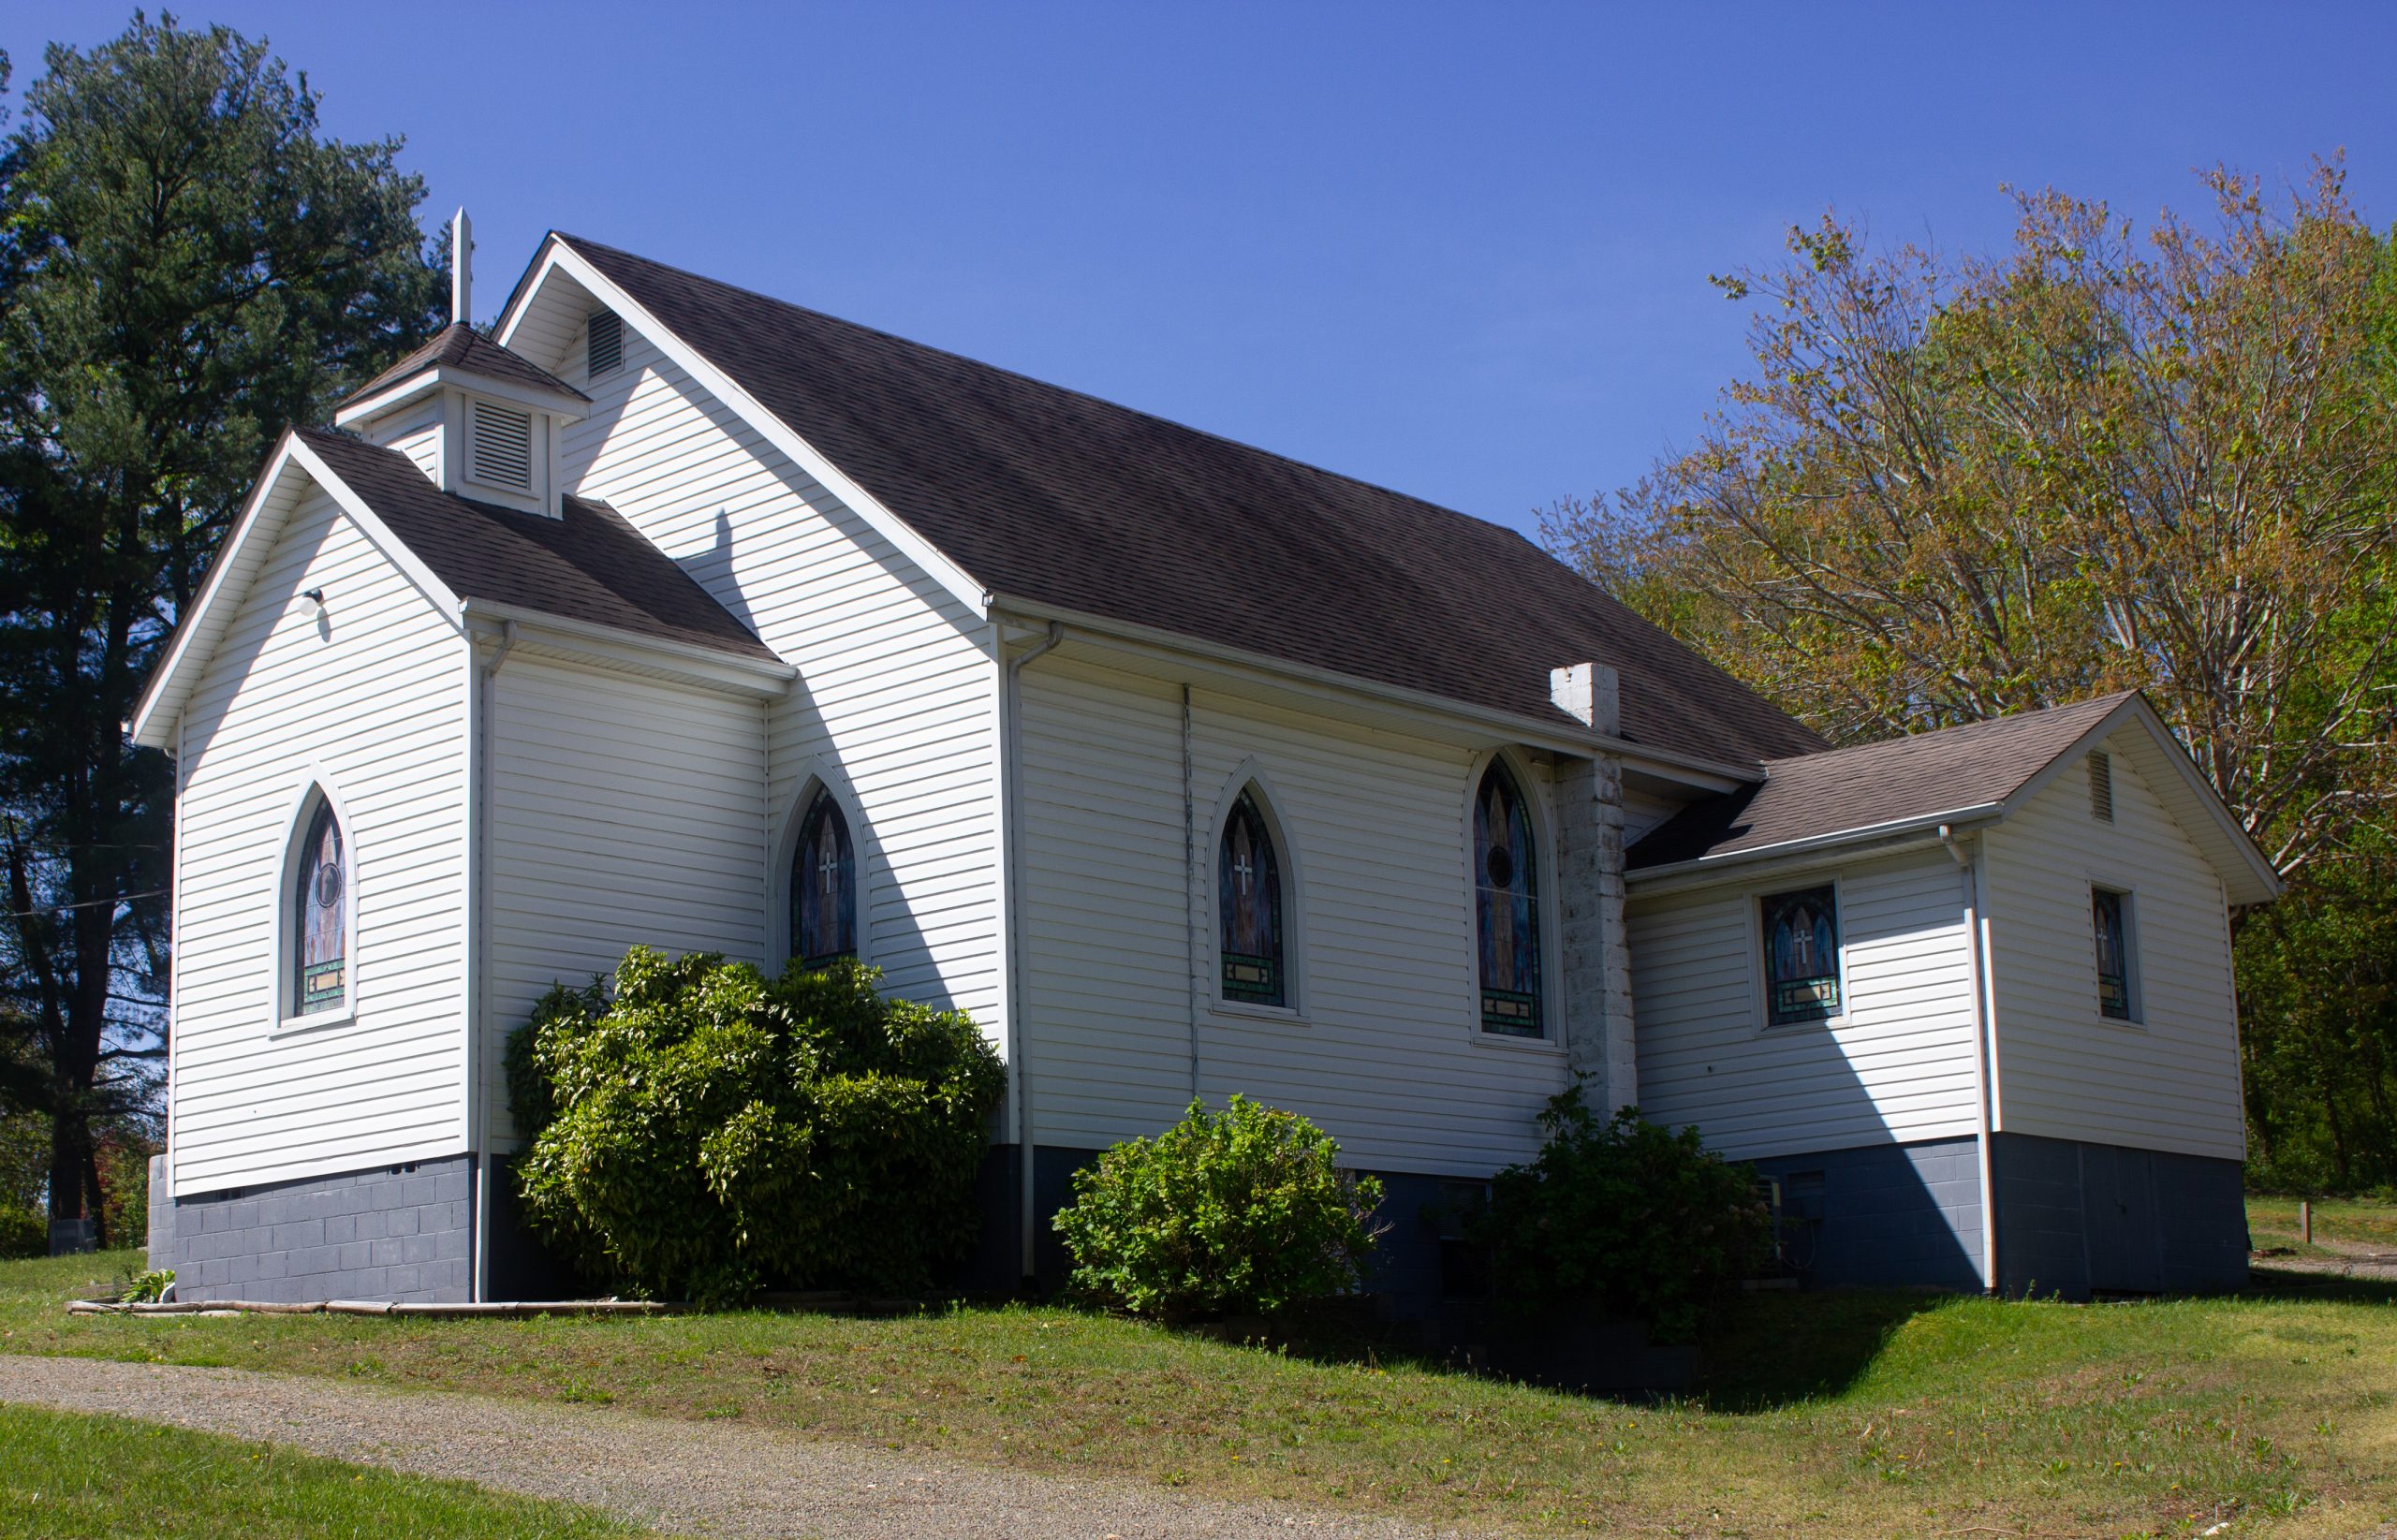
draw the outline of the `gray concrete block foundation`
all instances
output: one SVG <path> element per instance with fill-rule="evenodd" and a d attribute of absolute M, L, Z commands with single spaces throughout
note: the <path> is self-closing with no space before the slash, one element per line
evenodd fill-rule
<path fill-rule="evenodd" d="M 153 1164 L 151 1266 L 175 1269 L 178 1298 L 186 1300 L 236 1298 L 285 1302 L 343 1298 L 438 1303 L 464 1302 L 472 1297 L 473 1158 L 461 1156 L 166 1200 L 164 1156 Z"/>
<path fill-rule="evenodd" d="M 1752 1163 L 1759 1172 L 1779 1181 L 1783 1195 L 1782 1243 L 1786 1260 L 1804 1283 L 1827 1286 L 1928 1286 L 1970 1291 L 1981 1290 L 1982 1217 L 1977 1139 L 1969 1137 L 1904 1144 L 1886 1144 L 1757 1159 Z"/>

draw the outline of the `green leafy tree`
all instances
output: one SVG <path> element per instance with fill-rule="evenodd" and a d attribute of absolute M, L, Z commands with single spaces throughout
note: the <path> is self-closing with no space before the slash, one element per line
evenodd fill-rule
<path fill-rule="evenodd" d="M 2347 858 L 2321 865 L 2308 882 L 2242 926 L 2236 943 L 2252 1181 L 2263 1188 L 2299 1192 L 2348 1192 L 2397 1185 L 2397 843 L 2370 837 Z"/>
<path fill-rule="evenodd" d="M 622 961 L 609 988 L 554 989 L 508 1044 L 511 1112 L 530 1145 L 516 1171 L 532 1229 L 585 1274 L 654 1296 L 735 1305 L 761 1283 L 913 1288 L 972 1238 L 972 1192 L 1006 1075 L 994 1050 L 968 1017 L 882 996 L 873 972 L 851 962 L 815 972 L 795 963 L 777 980 L 709 953 L 671 960 L 638 946 Z"/>
<path fill-rule="evenodd" d="M 1867 248 L 1861 229 L 1832 218 L 1791 232 L 1787 262 L 1719 281 L 1734 298 L 1753 303 L 1751 374 L 1732 385 L 1694 447 L 1613 499 L 1559 504 L 1546 528 L 1560 554 L 1837 741 L 1891 736 L 2142 686 L 2212 783 L 2286 874 L 2335 856 L 2397 797 L 2397 700 L 2390 571 L 2397 550 L 2397 374 L 2390 371 L 2392 252 L 2355 216 L 2334 163 L 2283 208 L 2228 172 L 2206 179 L 2215 208 L 2205 226 L 2166 213 L 2141 239 L 2102 205 L 2051 193 L 2024 196 L 2012 249 L 1994 258 Z"/>
<path fill-rule="evenodd" d="M 31 1071 L 0 1083 L 0 1095 L 51 1118 L 49 1210 L 56 1220 L 98 1213 L 103 1186 L 93 1127 L 146 1101 L 163 1049 L 171 770 L 164 755 L 132 749 L 120 728 L 277 433 L 287 424 L 320 420 L 340 393 L 432 333 L 441 318 L 442 252 L 428 248 L 416 220 L 422 182 L 396 169 L 397 139 L 348 145 L 320 133 L 316 95 L 260 42 L 138 15 L 124 35 L 87 51 L 54 44 L 0 156 L 0 839 L 8 912 L 0 929 L 0 1022 Z"/>
<path fill-rule="evenodd" d="M 2390 1167 L 2390 1044 L 2371 991 L 2384 963 L 2390 841 L 2397 812 L 2397 245 L 2358 218 L 2334 161 L 2283 202 L 2227 171 L 2207 176 L 2210 218 L 2160 217 L 2140 236 L 2103 205 L 2051 193 L 2022 196 L 2014 242 L 1994 257 L 1868 247 L 1860 227 L 1833 218 L 1790 231 L 1787 261 L 1717 281 L 1752 310 L 1750 369 L 1691 447 L 1613 498 L 1561 502 L 1545 520 L 1551 546 L 1620 596 L 1837 741 L 1892 736 L 2140 686 L 2294 889 L 2275 911 L 2236 917 L 2251 1135 L 2272 1181 L 2351 1186 Z"/>
<path fill-rule="evenodd" d="M 1233 1095 L 1218 1114 L 1195 1099 L 1181 1121 L 1155 1137 L 1119 1143 L 1074 1176 L 1075 1201 L 1052 1221 L 1076 1262 L 1071 1283 L 1081 1292 L 1130 1312 L 1172 1319 L 1268 1313 L 1358 1288 L 1378 1234 L 1371 1220 L 1383 1196 L 1376 1178 L 1353 1178 L 1337 1167 L 1338 1145 L 1308 1119 Z"/>

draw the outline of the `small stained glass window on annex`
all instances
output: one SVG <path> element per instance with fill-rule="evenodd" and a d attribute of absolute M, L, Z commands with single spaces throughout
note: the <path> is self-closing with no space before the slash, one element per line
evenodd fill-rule
<path fill-rule="evenodd" d="M 303 837 L 291 898 L 294 908 L 293 1015 L 307 1015 L 340 1009 L 348 1002 L 346 876 L 342 831 L 330 803 L 319 799 Z"/>
<path fill-rule="evenodd" d="M 850 833 L 837 800 L 826 790 L 817 790 L 805 814 L 794 853 L 790 880 L 791 954 L 809 966 L 857 955 L 855 855 Z"/>
<path fill-rule="evenodd" d="M 1830 1019 L 1839 1015 L 1841 1007 L 1838 930 L 1834 888 L 1826 886 L 1765 897 L 1761 902 L 1768 999 L 1768 1021 L 1773 1025 Z"/>
<path fill-rule="evenodd" d="M 1279 858 L 1261 811 L 1250 790 L 1243 789 L 1229 813 L 1219 843 L 1218 877 L 1222 993 L 1226 1000 L 1277 1006 L 1288 1005 L 1284 949 L 1283 899 Z"/>
<path fill-rule="evenodd" d="M 1545 1035 L 1537 859 L 1532 823 L 1520 788 L 1502 764 L 1493 763 L 1484 776 L 1475 802 L 1472 832 L 1480 987 L 1480 1028 L 1490 1034 L 1536 1038 Z"/>
<path fill-rule="evenodd" d="M 2109 1019 L 2125 1020 L 2132 1019 L 2129 959 L 2125 894 L 2099 887 L 2093 890 L 2093 912 L 2100 1014 Z"/>

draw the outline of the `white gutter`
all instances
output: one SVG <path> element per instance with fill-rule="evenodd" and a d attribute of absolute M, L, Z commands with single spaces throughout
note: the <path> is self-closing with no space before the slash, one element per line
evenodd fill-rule
<path fill-rule="evenodd" d="M 567 618 L 519 606 L 470 598 L 458 601 L 457 609 L 463 619 L 478 619 L 520 627 L 531 641 L 554 641 L 600 662 L 639 662 L 645 653 L 655 667 L 673 667 L 695 681 L 770 697 L 782 694 L 800 671 L 778 658 L 762 658 L 608 625 Z"/>
<path fill-rule="evenodd" d="M 2002 803 L 1985 802 L 1957 809 L 1837 830 L 1718 856 L 1712 856 L 1626 872 L 1626 886 L 1644 887 L 1671 878 L 1739 869 L 1769 860 L 1914 833 L 1926 834 L 1953 826 L 1987 824 L 2004 815 Z"/>
<path fill-rule="evenodd" d="M 476 1164 L 472 1297 L 478 1303 L 490 1298 L 490 1245 L 493 1161 L 488 1143 L 489 1120 L 483 1058 L 489 1022 L 488 896 L 490 882 L 490 814 L 495 791 L 490 741 L 496 702 L 496 679 L 519 639 L 516 621 L 502 621 L 499 646 L 478 670 L 474 751 L 469 787 L 474 861 L 470 955 L 474 960 L 469 1003 L 466 1098 L 469 1114 L 468 1142 Z"/>
<path fill-rule="evenodd" d="M 1064 623 L 1081 634 L 1110 638 L 1175 662 L 1197 658 L 1326 692 L 1367 698 L 1413 712 L 1428 712 L 1481 729 L 1496 729 L 1512 741 L 1587 758 L 1609 756 L 1624 759 L 1627 766 L 1721 791 L 1763 780 L 1759 765 L 1714 761 L 1578 727 L 1569 719 L 1537 717 L 1474 705 L 1449 697 L 1215 643 L 1184 634 L 992 593 L 984 596 L 991 613 L 1032 624 Z"/>
<path fill-rule="evenodd" d="M 1938 827 L 1938 838 L 1959 866 L 1963 887 L 1969 976 L 1973 1005 L 1975 1078 L 1978 1107 L 1978 1170 L 1982 1232 L 1982 1267 L 1985 1290 L 1994 1296 L 1999 1290 L 1997 1204 L 1993 1184 L 1994 1109 L 1992 1017 L 1983 990 L 1988 975 L 1983 936 L 1982 869 L 1981 843 L 1977 838 L 1969 855 L 1948 824 Z"/>
<path fill-rule="evenodd" d="M 1015 913 L 1006 917 L 1008 953 L 1007 1026 L 1009 1085 L 1015 1105 L 1015 1128 L 1019 1151 L 1021 1275 L 1028 1290 L 1035 1276 L 1036 1225 L 1035 1160 L 1030 1078 L 1025 1047 L 1028 1035 L 1022 1015 L 1021 919 Z M 1003 701 L 1003 752 L 1006 772 L 1002 811 L 1007 870 L 1015 875 L 1016 909 L 1023 890 L 1020 831 L 1022 770 L 1020 673 L 1024 667 L 1060 645 L 1066 637 L 1063 623 L 1051 621 L 1045 638 L 1005 664 Z"/>

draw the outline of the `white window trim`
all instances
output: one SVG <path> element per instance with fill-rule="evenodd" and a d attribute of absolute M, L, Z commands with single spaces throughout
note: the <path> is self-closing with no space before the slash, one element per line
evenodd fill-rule
<path fill-rule="evenodd" d="M 1253 756 L 1243 760 L 1224 784 L 1203 834 L 1201 869 L 1198 878 L 1206 942 L 1203 949 L 1208 975 L 1206 1001 L 1211 1014 L 1275 1025 L 1304 1026 L 1309 1025 L 1305 887 L 1301 858 L 1282 813 L 1282 801 L 1263 766 Z M 1286 1005 L 1280 1006 L 1227 998 L 1222 991 L 1222 918 L 1216 888 L 1222 830 L 1243 790 L 1256 787 L 1256 801 L 1273 844 L 1282 881 L 1283 961 Z"/>
<path fill-rule="evenodd" d="M 2087 961 L 2087 996 L 2093 1019 L 2103 1028 L 2146 1032 L 2144 990 L 2138 892 L 2131 884 L 2094 872 L 2087 876 L 2084 911 L 2089 919 Z M 2102 1007 L 2096 966 L 2095 896 L 2100 890 L 2118 894 L 2123 901 L 2124 944 L 2129 1012 L 2128 1018 L 2110 1017 Z"/>
<path fill-rule="evenodd" d="M 284 848 L 275 868 L 271 933 L 270 1034 L 281 1035 L 349 1025 L 358 1020 L 362 974 L 358 914 L 360 868 L 356 826 L 336 783 L 319 767 L 311 764 L 286 805 Z M 307 829 L 319 796 L 331 808 L 341 834 L 346 865 L 343 904 L 347 954 L 344 1001 L 340 1009 L 298 1013 L 294 986 L 298 938 L 292 924 L 294 879 Z"/>
<path fill-rule="evenodd" d="M 1556 1057 L 1564 1055 L 1562 952 L 1557 887 L 1560 871 L 1550 785 L 1510 747 L 1483 751 L 1471 761 L 1462 800 L 1459 837 L 1467 980 L 1464 1030 L 1468 1042 L 1494 1050 Z M 1480 786 L 1492 764 L 1503 761 L 1522 796 L 1540 865 L 1539 886 L 1542 1035 L 1522 1038 L 1486 1031 L 1482 1028 L 1478 895 L 1479 875 L 1474 858 L 1473 822 Z"/>
<path fill-rule="evenodd" d="M 802 765 L 798 794 L 785 805 L 772 847 L 774 855 L 769 884 L 768 935 L 770 973 L 779 975 L 794 960 L 791 931 L 791 867 L 804 816 L 819 789 L 831 795 L 847 822 L 856 867 L 856 960 L 869 967 L 876 966 L 872 905 L 883 860 L 860 799 L 836 766 L 822 756 L 812 756 Z"/>
<path fill-rule="evenodd" d="M 1755 1036 L 1763 1037 L 1824 1029 L 1836 1030 L 1848 1026 L 1853 1019 L 1855 999 L 1849 971 L 1851 944 L 1842 878 L 1836 872 L 1816 875 L 1785 874 L 1777 880 L 1752 883 L 1741 888 Z M 1819 1019 L 1776 1022 L 1772 1019 L 1770 981 L 1766 968 L 1762 903 L 1770 897 L 1822 887 L 1831 888 L 1836 942 L 1835 968 L 1840 992 L 1840 1007 L 1833 1015 Z"/>

